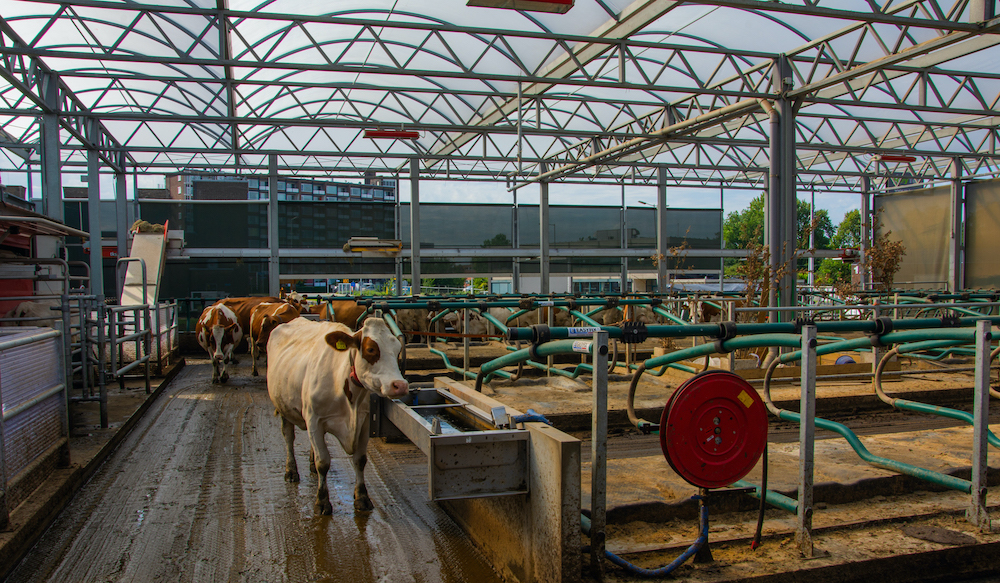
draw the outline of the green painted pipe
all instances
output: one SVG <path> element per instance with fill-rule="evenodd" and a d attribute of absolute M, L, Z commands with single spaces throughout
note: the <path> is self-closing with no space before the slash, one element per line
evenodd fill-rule
<path fill-rule="evenodd" d="M 569 314 L 579 319 L 583 324 L 587 326 L 600 327 L 600 324 L 591 318 L 589 312 L 588 314 L 584 314 L 576 310 L 569 310 Z"/>
<path fill-rule="evenodd" d="M 524 364 L 547 372 L 568 378 L 574 379 L 584 372 L 593 373 L 593 368 L 591 364 L 581 363 L 576 366 L 573 371 L 567 371 L 553 366 L 551 367 L 546 364 L 541 363 L 531 360 L 526 360 Z"/>
<path fill-rule="evenodd" d="M 481 391 L 482 384 L 489 381 L 495 375 L 499 373 L 502 368 L 524 362 L 532 358 L 562 354 L 581 353 L 580 348 L 585 347 L 587 354 L 593 354 L 593 342 L 582 340 L 565 340 L 545 343 L 527 348 L 514 351 L 483 364 L 476 376 L 476 390 Z"/>
<path fill-rule="evenodd" d="M 485 319 L 494 325 L 502 334 L 506 335 L 508 328 L 505 322 L 501 323 L 497 318 L 488 312 L 483 312 L 477 309 L 478 310 L 474 310 L 479 313 Z"/>
<path fill-rule="evenodd" d="M 653 312 L 679 325 L 689 325 L 691 323 L 673 314 L 658 306 L 653 308 Z"/>
<path fill-rule="evenodd" d="M 730 352 L 740 349 L 764 346 L 782 346 L 795 347 L 801 345 L 800 335 L 790 334 L 762 334 L 758 335 L 738 337 L 722 342 L 723 351 Z M 715 343 L 708 343 L 684 349 L 660 356 L 653 357 L 644 361 L 643 364 L 647 370 L 671 363 L 703 356 L 717 352 Z"/>
<path fill-rule="evenodd" d="M 886 344 L 907 342 L 926 339 L 935 342 L 945 341 L 949 343 L 953 340 L 962 341 L 974 341 L 974 330 L 964 329 L 946 328 L 948 329 L 893 332 L 882 336 L 881 341 Z M 867 337 L 860 337 L 839 342 L 831 343 L 818 346 L 816 350 L 817 356 L 843 351 L 851 351 L 871 346 L 871 339 Z M 801 359 L 801 349 L 780 355 L 780 363 L 788 363 L 797 361 Z M 931 339 L 935 332 L 939 332 L 941 338 Z"/>
<path fill-rule="evenodd" d="M 765 502 L 773 506 L 787 511 L 793 514 L 797 514 L 798 510 L 798 505 L 797 500 L 771 490 L 767 490 Z M 745 480 L 739 480 L 730 486 L 741 488 L 755 488 L 754 492 L 748 495 L 758 499 L 760 498 L 761 486 Z"/>
<path fill-rule="evenodd" d="M 447 369 L 461 374 L 467 378 L 474 379 L 477 377 L 477 373 L 467 371 L 452 364 L 447 356 L 444 352 L 430 347 L 430 352 L 439 356 L 442 358 Z M 507 379 L 510 379 L 512 375 L 504 371 L 497 370 L 492 373 L 493 376 L 500 376 Z"/>
<path fill-rule="evenodd" d="M 872 454 L 864 445 L 853 431 L 842 424 L 816 417 L 815 422 L 815 427 L 837 433 L 843 437 L 859 456 L 863 460 L 871 465 L 899 473 L 912 476 L 922 480 L 937 484 L 947 488 L 971 494 L 971 482 L 963 479 Z M 779 410 L 779 419 L 801 423 L 801 415 L 785 410 Z"/>
<path fill-rule="evenodd" d="M 720 330 L 720 323 L 706 324 L 672 325 L 653 325 L 647 326 L 648 337 L 682 337 L 697 336 L 718 337 Z M 831 333 L 859 332 L 876 333 L 882 324 L 875 320 L 852 320 L 850 321 L 828 321 L 814 322 L 818 332 Z M 782 323 L 739 323 L 735 325 L 735 334 L 741 336 L 781 333 L 794 334 L 799 332 L 800 326 L 792 322 Z M 893 319 L 893 330 L 930 330 L 941 329 L 943 325 L 942 318 Z M 1000 323 L 1000 316 L 983 316 L 974 318 L 960 318 L 952 326 L 950 322 L 948 328 L 953 329 L 974 326 L 977 321 L 986 320 L 995 325 Z M 521 327 L 509 328 L 508 340 L 533 341 L 533 333 L 531 328 Z M 574 328 L 558 327 L 549 327 L 549 333 L 552 340 L 569 338 Z M 604 326 L 600 327 L 609 333 L 609 338 L 621 339 L 622 328 Z"/>

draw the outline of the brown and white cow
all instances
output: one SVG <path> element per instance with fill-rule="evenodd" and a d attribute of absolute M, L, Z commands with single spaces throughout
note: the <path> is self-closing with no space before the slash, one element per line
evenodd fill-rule
<path fill-rule="evenodd" d="M 259 304 L 253 309 L 250 322 L 249 337 L 250 352 L 252 361 L 252 376 L 259 376 L 257 362 L 261 353 L 265 351 L 271 332 L 278 326 L 299 317 L 300 311 L 296 305 L 287 301 L 288 295 L 285 302 L 267 303 Z"/>
<path fill-rule="evenodd" d="M 358 512 L 372 509 L 364 481 L 370 418 L 370 392 L 389 398 L 399 398 L 408 393 L 408 384 L 399 371 L 397 359 L 401 346 L 382 318 L 368 318 L 357 333 L 340 323 L 316 322 L 300 318 L 276 328 L 271 334 L 267 347 L 269 358 L 267 377 L 268 392 L 281 420 L 281 429 L 285 439 L 287 456 L 285 480 L 298 483 L 299 476 L 294 455 L 295 427 L 306 430 L 311 444 L 310 469 L 320 474 L 315 508 L 322 514 L 333 514 L 326 480 L 331 458 L 324 437 L 326 433 L 333 434 L 352 458 L 356 476 L 353 505 Z"/>
<path fill-rule="evenodd" d="M 401 331 L 412 333 L 407 335 L 407 342 L 423 342 L 426 338 L 425 334 L 429 328 L 429 313 L 427 309 L 407 308 L 396 310 L 395 319 L 397 325 Z"/>
<path fill-rule="evenodd" d="M 333 321 L 342 323 L 354 330 L 358 330 L 358 319 L 367 311 L 367 307 L 363 305 L 358 305 L 357 300 L 325 300 L 320 302 L 320 319 L 326 321 Z"/>
<path fill-rule="evenodd" d="M 253 297 L 234 297 L 226 298 L 218 301 L 213 305 L 224 305 L 235 313 L 242 330 L 244 334 L 243 338 L 248 339 L 248 334 L 250 327 L 250 322 L 253 310 L 257 306 L 263 303 L 273 303 L 282 302 L 279 298 L 268 296 L 255 296 Z M 242 350 L 244 342 L 238 341 L 236 348 Z M 231 362 L 235 363 L 237 362 L 234 358 Z"/>
<path fill-rule="evenodd" d="M 217 303 L 206 308 L 196 323 L 195 332 L 198 343 L 208 352 L 212 361 L 213 371 L 212 383 L 226 383 L 229 377 L 226 367 L 227 362 L 235 362 L 232 357 L 233 350 L 243 337 L 243 330 L 235 313 L 226 305 Z"/>

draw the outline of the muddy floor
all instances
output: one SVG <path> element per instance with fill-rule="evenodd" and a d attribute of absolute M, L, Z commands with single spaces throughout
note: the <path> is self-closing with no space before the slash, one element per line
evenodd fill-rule
<path fill-rule="evenodd" d="M 352 507 L 354 474 L 351 464 L 334 438 L 327 437 L 333 459 L 329 480 L 333 517 L 317 516 L 313 508 L 317 480 L 304 471 L 301 484 L 284 482 L 284 446 L 263 379 L 238 376 L 227 386 L 210 385 L 210 365 L 196 360 L 190 362 L 155 403 L 128 438 L 79 493 L 7 581 L 268 581 L 335 581 L 339 582 L 406 581 L 434 582 L 499 581 L 496 574 L 450 518 L 427 498 L 426 458 L 412 446 L 401 447 L 372 441 L 365 478 L 376 510 L 357 514 Z M 300 468 L 307 468 L 308 442 L 300 431 L 296 444 Z"/>

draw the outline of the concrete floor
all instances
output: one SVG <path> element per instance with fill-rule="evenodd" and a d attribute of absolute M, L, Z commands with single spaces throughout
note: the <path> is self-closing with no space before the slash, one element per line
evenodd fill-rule
<path fill-rule="evenodd" d="M 253 380 L 242 366 L 229 387 L 210 386 L 208 364 L 195 358 L 153 403 L 117 452 L 110 457 L 11 576 L 10 581 L 142 580 L 341 581 L 407 580 L 430 581 L 496 581 L 493 571 L 439 507 L 426 501 L 426 459 L 413 445 L 372 442 L 367 475 L 376 510 L 366 517 L 355 517 L 350 503 L 353 474 L 337 443 L 330 446 L 336 458 L 331 476 L 332 518 L 313 516 L 314 480 L 290 486 L 282 481 L 283 448 L 262 377 Z M 764 524 L 765 544 L 755 553 L 746 549 L 756 515 L 752 499 L 714 508 L 710 538 L 716 562 L 706 565 L 684 565 L 677 575 L 691 581 L 885 580 L 890 581 L 953 580 L 988 569 L 1000 547 L 1000 535 L 975 530 L 962 516 L 969 495 L 940 491 L 861 463 L 840 437 L 818 434 L 817 455 L 816 558 L 803 559 L 790 542 L 796 519 L 783 511 L 769 510 Z M 647 567 L 661 566 L 676 557 L 695 535 L 694 506 L 688 499 L 695 489 L 673 474 L 659 450 L 658 439 L 614 429 L 609 448 L 609 549 Z M 872 452 L 952 474 L 969 465 L 969 429 L 953 422 L 890 412 L 874 398 L 866 381 L 842 381 L 818 387 L 820 414 L 852 426 Z M 578 380 L 544 378 L 492 384 L 485 392 L 517 409 L 533 408 L 570 427 L 589 426 L 590 383 Z M 890 385 L 888 391 L 929 402 L 971 401 L 971 376 L 930 371 Z M 797 469 L 797 430 L 770 419 L 770 487 L 794 495 Z M 88 429 L 84 418 L 71 446 L 78 471 L 98 458 L 127 415 L 108 430 Z M 682 379 L 644 378 L 636 406 L 655 412 Z M 971 536 L 974 544 L 948 544 L 917 539 L 903 530 L 916 524 Z M 609 400 L 612 418 L 622 418 L 626 376 L 612 376 Z M 589 443 L 583 444 L 583 508 L 590 507 Z M 792 409 L 799 388 L 786 384 L 775 388 L 774 398 Z M 35 500 L 16 510 L 11 519 L 23 529 L 29 509 L 46 506 Z M 129 408 L 146 401 L 142 390 L 115 395 Z M 636 580 L 615 567 L 607 567 L 607 581 Z M 306 440 L 298 439 L 300 465 L 305 468 Z M 0 532 L 0 552 L 16 536 Z M 50 496 L 58 502 L 60 489 L 49 483 Z M 481 346 L 475 358 L 488 358 L 491 350 Z M 1000 498 L 989 496 L 994 515 Z M 424 356 L 410 348 L 413 363 Z M 759 466 L 747 478 L 755 482 L 759 476 Z"/>
<path fill-rule="evenodd" d="M 210 385 L 210 365 L 197 360 L 180 372 L 124 441 L 77 494 L 7 580 L 12 581 L 332 581 L 357 582 L 380 581 L 498 581 L 497 576 L 457 526 L 427 496 L 425 457 L 409 445 L 370 446 L 367 484 L 376 510 L 356 515 L 353 509 L 353 467 L 335 440 L 329 439 L 333 463 L 329 480 L 334 516 L 317 516 L 313 509 L 316 481 L 304 471 L 300 484 L 284 482 L 284 445 L 263 378 L 238 377 L 228 385 Z M 300 467 L 307 468 L 308 444 L 302 433 L 296 443 Z"/>

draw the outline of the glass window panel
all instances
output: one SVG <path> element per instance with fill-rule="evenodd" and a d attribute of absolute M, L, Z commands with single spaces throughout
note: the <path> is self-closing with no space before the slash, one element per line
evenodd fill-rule
<path fill-rule="evenodd" d="M 161 281 L 160 299 L 200 296 L 213 297 L 264 295 L 268 290 L 268 266 L 266 260 L 258 259 L 226 258 L 193 258 L 182 260 L 167 259 Z"/>
<path fill-rule="evenodd" d="M 266 225 L 267 206 L 264 204 L 178 203 L 140 203 L 140 213 L 142 219 L 155 224 L 162 224 L 169 219 L 169 230 L 184 230 L 185 246 L 195 248 L 267 248 L 266 234 L 262 238 L 259 227 Z"/>
<path fill-rule="evenodd" d="M 549 206 L 549 247 L 568 248 L 620 248 L 620 230 L 621 226 L 620 209 L 615 207 Z M 522 205 L 518 207 L 519 241 L 521 247 L 539 247 L 539 207 L 535 205 Z"/>
<path fill-rule="evenodd" d="M 511 207 L 506 205 L 468 205 L 421 203 L 420 208 L 421 233 L 421 248 L 512 248 L 512 241 Z M 400 205 L 400 236 L 406 249 L 410 247 L 410 205 L 405 203 Z"/>
<path fill-rule="evenodd" d="M 279 205 L 279 246 L 285 248 L 327 248 L 340 249 L 351 237 L 360 236 L 394 239 L 394 206 L 386 204 L 365 204 L 327 201 L 305 202 L 281 201 Z"/>

